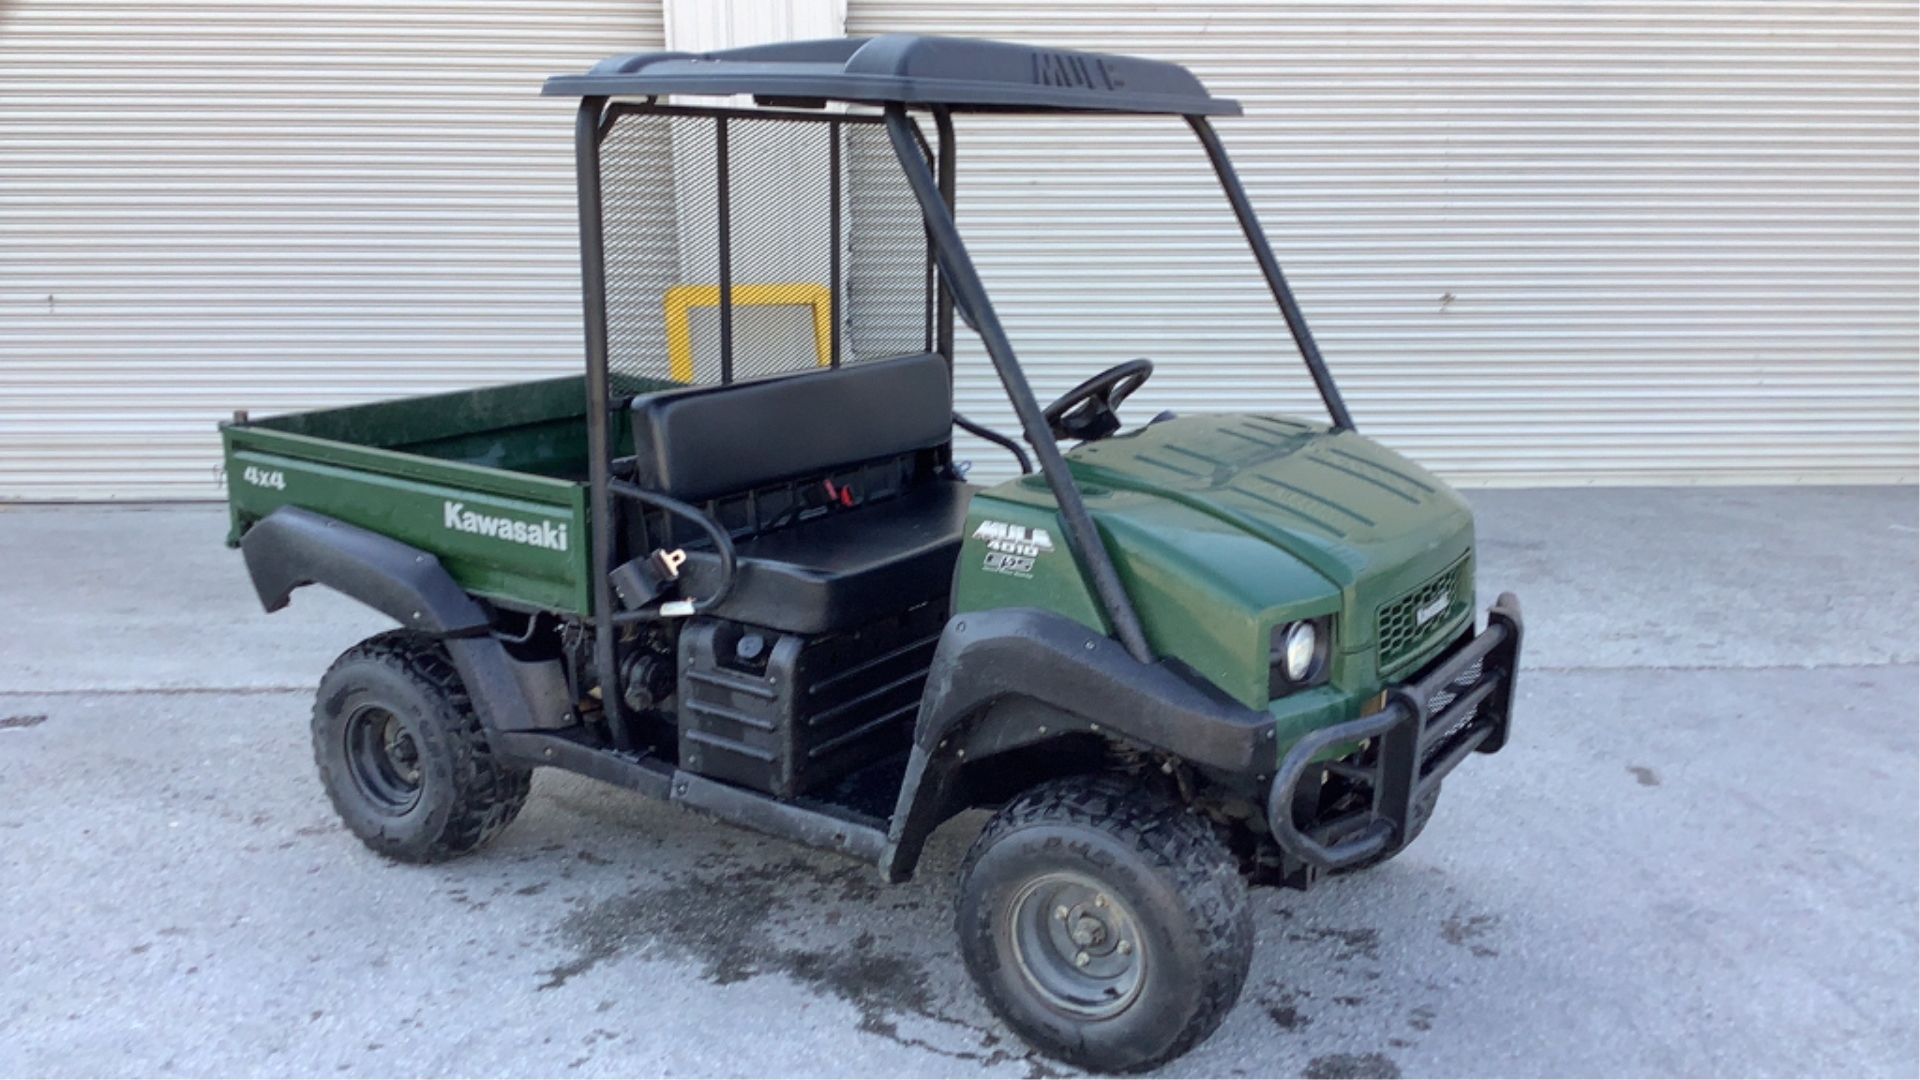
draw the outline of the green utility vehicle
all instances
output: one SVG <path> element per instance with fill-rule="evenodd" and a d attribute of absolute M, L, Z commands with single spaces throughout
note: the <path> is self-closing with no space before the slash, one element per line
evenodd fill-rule
<path fill-rule="evenodd" d="M 371 604 L 401 625 L 348 650 L 321 680 L 312 729 L 324 787 L 350 830 L 382 855 L 420 863 L 468 853 L 514 820 L 538 765 L 571 770 L 743 826 L 874 863 L 891 882 L 910 876 L 932 829 L 973 806 L 994 810 L 959 873 L 957 929 L 965 964 L 997 1015 L 1041 1052 L 1095 1070 L 1139 1070 L 1181 1055 L 1215 1030 L 1242 990 L 1253 945 L 1248 885 L 1298 886 L 1390 858 L 1419 834 L 1450 771 L 1506 742 L 1521 632 L 1517 601 L 1504 594 L 1476 628 L 1472 516 L 1435 476 L 1356 432 L 1208 117 L 1239 114 L 1181 67 L 1147 60 L 968 40 L 894 36 L 687 54 L 624 55 L 547 84 L 547 94 L 580 98 L 576 131 L 586 338 L 585 376 L 226 424 L 233 534 L 268 611 L 311 582 Z M 1041 408 L 955 226 L 955 113 L 1163 115 L 1196 134 L 1330 415 L 1330 423 L 1267 414 L 1166 417 L 1124 429 L 1115 410 L 1153 371 L 1148 360 L 1125 361 Z M 1020 421 L 1019 441 L 954 413 L 955 314 L 978 335 Z M 956 426 L 1000 444 L 1025 474 L 986 489 L 969 485 L 951 452 Z M 755 107 L 691 107 L 668 96 L 751 96 Z"/>

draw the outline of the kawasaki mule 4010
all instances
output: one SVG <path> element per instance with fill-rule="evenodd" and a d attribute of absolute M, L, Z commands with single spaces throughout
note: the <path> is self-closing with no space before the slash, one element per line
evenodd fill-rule
<path fill-rule="evenodd" d="M 1453 768 L 1506 742 L 1521 631 L 1517 601 L 1504 594 L 1476 626 L 1472 516 L 1444 482 L 1357 432 L 1208 117 L 1238 114 L 1181 67 L 1147 60 L 975 41 L 899 36 L 615 58 L 546 88 L 575 98 L 586 344 L 585 376 L 226 424 L 233 532 L 266 608 L 281 609 L 296 586 L 319 582 L 386 612 L 402 626 L 351 648 L 321 680 L 312 731 L 322 782 L 348 827 L 374 850 L 401 861 L 445 860 L 485 844 L 522 808 L 533 767 L 564 768 L 908 877 L 934 827 L 973 806 L 993 810 L 958 875 L 957 931 L 964 962 L 997 1015 L 1040 1051 L 1093 1070 L 1140 1070 L 1186 1052 L 1216 1028 L 1241 992 L 1252 949 L 1249 885 L 1298 886 L 1388 859 L 1415 839 Z M 1189 415 L 1124 426 L 1117 409 L 1153 372 L 1148 360 L 1124 361 L 1041 407 L 956 225 L 956 112 L 1049 119 L 1066 136 L 1090 113 L 1159 116 L 1196 136 L 1330 416 L 1326 422 L 1280 415 Z M 1015 438 L 954 413 L 955 314 L 977 334 L 1019 421 Z M 968 484 L 951 451 L 956 426 L 1011 451 L 1024 475 L 988 488 Z M 743 95 L 754 107 L 698 107 L 668 100 Z"/>

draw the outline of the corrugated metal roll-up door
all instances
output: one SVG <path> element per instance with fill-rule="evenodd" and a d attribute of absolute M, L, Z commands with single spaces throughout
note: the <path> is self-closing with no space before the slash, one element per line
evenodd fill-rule
<path fill-rule="evenodd" d="M 1302 3 L 1140 0 L 851 0 L 848 33 L 939 32 L 1151 55 L 1190 65 L 1215 93 L 1243 100 L 1248 116 L 1218 123 L 1361 428 L 1457 481 L 1476 484 L 1912 481 L 1916 468 L 1920 355 L 1917 11 L 1911 3 L 1712 2 Z M 1283 408 L 1320 414 L 1193 141 L 1176 123 L 1091 123 L 1083 139 L 1012 120 L 962 118 L 960 220 L 1042 399 L 1111 363 L 1146 353 L 1161 366 L 1127 414 L 1136 421 L 1161 408 Z M 961 406 L 985 419 L 1012 424 L 976 345 L 962 351 Z M 982 476 L 1001 475 L 1005 454 L 974 444 Z"/>
<path fill-rule="evenodd" d="M 545 76 L 578 70 L 612 52 L 662 47 L 658 0 L 216 0 L 163 4 L 82 0 L 15 0 L 0 7 L 0 499 L 218 498 L 216 421 L 243 407 L 259 414 L 578 371 L 582 346 L 572 155 L 573 101 L 538 97 Z"/>

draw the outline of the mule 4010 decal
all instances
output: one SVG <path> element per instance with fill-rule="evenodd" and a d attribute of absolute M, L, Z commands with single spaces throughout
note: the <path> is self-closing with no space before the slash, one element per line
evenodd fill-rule
<path fill-rule="evenodd" d="M 991 572 L 1026 578 L 1031 576 L 1035 560 L 1040 554 L 1053 552 L 1054 548 L 1050 535 L 1045 529 L 1036 528 L 989 520 L 981 522 L 972 537 L 984 541 L 988 549 L 982 568 Z"/>

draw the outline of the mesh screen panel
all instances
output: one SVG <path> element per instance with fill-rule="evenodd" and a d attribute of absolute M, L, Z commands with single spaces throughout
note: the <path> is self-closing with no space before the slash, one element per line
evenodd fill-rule
<path fill-rule="evenodd" d="M 679 110 L 668 107 L 622 107 L 601 142 L 601 160 L 610 374 L 617 391 L 639 379 L 708 384 L 923 351 L 931 347 L 933 314 L 929 252 L 917 206 L 896 161 L 884 126 L 870 118 Z"/>
<path fill-rule="evenodd" d="M 900 168 L 884 126 L 863 125 L 846 129 L 845 162 L 850 190 L 859 194 L 849 202 L 849 241 L 847 345 L 851 359 L 864 359 L 930 350 L 933 346 L 932 275 L 925 230 L 914 196 Z"/>

